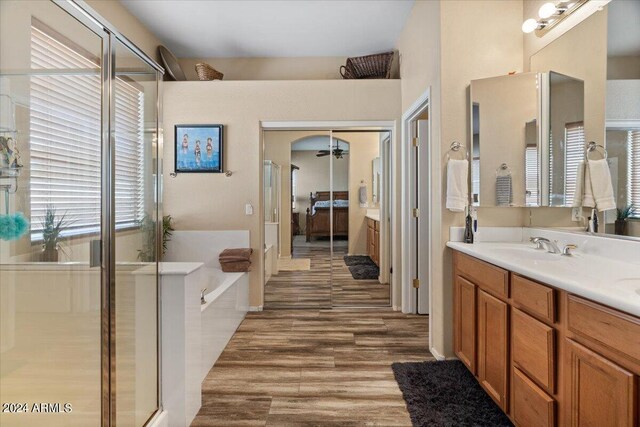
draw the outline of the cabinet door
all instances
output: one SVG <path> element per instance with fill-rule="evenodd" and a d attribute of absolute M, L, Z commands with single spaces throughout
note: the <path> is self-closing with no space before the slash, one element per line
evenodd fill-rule
<path fill-rule="evenodd" d="M 508 307 L 506 303 L 490 295 L 479 289 L 478 298 L 478 331 L 477 335 L 478 343 L 478 380 L 495 402 L 506 412 L 507 408 L 508 347 Z"/>
<path fill-rule="evenodd" d="M 569 368 L 570 382 L 569 390 L 570 394 L 570 408 L 571 426 L 606 426 L 627 427 L 636 426 L 637 409 L 637 400 L 634 375 L 630 372 L 583 346 L 571 340 L 567 340 L 569 352 L 570 364 Z"/>
<path fill-rule="evenodd" d="M 476 296 L 477 288 L 474 284 L 459 276 L 456 276 L 454 287 L 454 336 L 455 353 L 474 375 L 476 374 Z"/>

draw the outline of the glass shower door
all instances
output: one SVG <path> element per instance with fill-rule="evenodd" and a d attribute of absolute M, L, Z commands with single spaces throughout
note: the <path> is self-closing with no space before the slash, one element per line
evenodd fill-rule
<path fill-rule="evenodd" d="M 158 78 L 156 70 L 116 38 L 112 44 L 115 60 L 114 72 L 112 76 L 111 147 L 115 161 L 111 169 L 112 221 L 112 246 L 115 252 L 115 285 L 112 289 L 112 315 L 114 319 L 111 333 L 112 349 L 112 387 L 116 392 L 112 406 L 115 410 L 116 426 L 143 426 L 158 408 L 158 319 L 157 264 L 162 250 L 156 224 L 160 221 L 157 184 L 158 166 Z"/>
<path fill-rule="evenodd" d="M 99 426 L 102 420 L 101 317 L 101 287 L 105 265 L 101 262 L 103 174 L 102 152 L 106 109 L 105 85 L 106 67 L 104 52 L 108 46 L 108 35 L 100 26 L 77 20 L 52 2 L 30 1 L 1 1 L 0 7 L 0 92 L 3 101 L 0 107 L 0 214 L 3 223 L 12 225 L 0 231 L 0 399 L 2 404 L 0 426 Z"/>

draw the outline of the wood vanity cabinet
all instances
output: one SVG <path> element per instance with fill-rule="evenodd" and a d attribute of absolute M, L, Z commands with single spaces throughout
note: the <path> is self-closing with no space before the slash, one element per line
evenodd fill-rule
<path fill-rule="evenodd" d="M 476 377 L 479 383 L 518 427 L 552 426 L 591 427 L 638 427 L 640 420 L 640 318 L 619 311 L 505 270 L 465 254 L 454 251 L 454 349 L 457 356 Z"/>
<path fill-rule="evenodd" d="M 380 225 L 379 221 L 374 220 L 370 218 L 367 218 L 367 254 L 374 262 L 378 267 L 380 263 Z"/>

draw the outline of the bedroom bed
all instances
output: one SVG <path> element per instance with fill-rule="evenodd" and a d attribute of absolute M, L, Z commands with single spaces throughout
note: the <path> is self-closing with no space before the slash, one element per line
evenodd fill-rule
<path fill-rule="evenodd" d="M 310 242 L 312 237 L 330 237 L 330 202 L 330 191 L 319 191 L 310 195 L 310 206 L 307 210 L 306 221 L 306 241 Z M 339 236 L 348 237 L 349 227 L 349 210 L 348 206 L 349 200 L 349 191 L 333 191 L 333 236 Z"/>

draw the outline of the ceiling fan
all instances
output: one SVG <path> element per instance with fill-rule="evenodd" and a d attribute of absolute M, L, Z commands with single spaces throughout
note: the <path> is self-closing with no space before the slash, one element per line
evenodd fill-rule
<path fill-rule="evenodd" d="M 332 154 L 334 155 L 336 159 L 342 159 L 343 157 L 343 153 L 346 151 L 339 147 L 339 141 L 336 141 L 336 145 L 334 149 L 330 151 L 331 150 L 319 150 L 317 154 L 316 153 L 316 157 L 322 157 L 330 155 L 328 154 Z"/>

